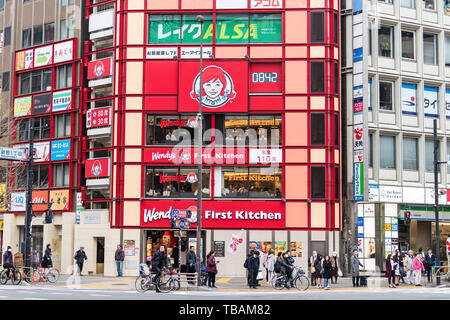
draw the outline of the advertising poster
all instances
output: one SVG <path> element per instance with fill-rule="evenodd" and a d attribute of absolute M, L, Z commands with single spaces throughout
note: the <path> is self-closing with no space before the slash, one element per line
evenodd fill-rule
<path fill-rule="evenodd" d="M 53 202 L 52 209 L 53 210 L 69 210 L 69 190 L 52 190 L 54 191 L 50 191 L 50 202 Z"/>
<path fill-rule="evenodd" d="M 365 250 L 363 258 L 375 258 L 375 252 L 376 242 L 375 238 L 364 238 L 364 248 Z"/>
<path fill-rule="evenodd" d="M 188 242 L 189 248 L 192 246 L 194 247 L 194 252 L 196 252 L 197 240 L 196 238 L 189 238 Z M 201 249 L 200 247 L 201 256 L 203 256 L 203 239 L 201 239 Z"/>
<path fill-rule="evenodd" d="M 302 257 L 302 242 L 290 242 L 289 250 L 292 252 L 293 257 Z"/>
<path fill-rule="evenodd" d="M 147 248 L 146 261 L 151 261 L 152 253 L 152 239 L 150 238 L 148 239 L 147 240 Z"/>
<path fill-rule="evenodd" d="M 438 117 L 439 111 L 439 103 L 438 99 L 439 89 L 436 87 L 431 87 L 425 86 L 424 89 L 424 115 L 427 116 L 434 117 Z"/>
<path fill-rule="evenodd" d="M 249 241 L 249 251 L 256 250 L 261 251 L 261 242 L 259 241 Z"/>
<path fill-rule="evenodd" d="M 107 107 L 105 108 L 101 108 L 91 109 L 86 112 L 86 127 L 89 128 L 93 128 L 106 126 L 110 126 L 111 124 L 111 108 Z"/>
<path fill-rule="evenodd" d="M 273 244 L 270 240 L 270 242 L 262 242 L 261 245 L 261 251 L 266 252 L 267 252 L 273 248 Z"/>
<path fill-rule="evenodd" d="M 105 59 L 97 60 L 89 62 L 88 65 L 88 80 L 90 80 L 104 77 L 111 76 L 112 74 L 112 58 L 107 58 Z"/>
<path fill-rule="evenodd" d="M 65 140 L 51 141 L 51 161 L 55 161 L 68 160 L 70 159 L 70 143 L 71 145 L 70 139 Z"/>
<path fill-rule="evenodd" d="M 20 71 L 25 69 L 25 51 L 21 51 L 16 53 L 16 71 Z"/>
<path fill-rule="evenodd" d="M 72 98 L 72 91 L 70 90 L 67 90 L 63 91 L 55 92 L 53 93 L 52 104 L 52 110 L 53 112 L 64 111 L 72 108 L 71 102 Z"/>
<path fill-rule="evenodd" d="M 33 115 L 45 114 L 51 111 L 51 94 L 40 94 L 42 95 L 37 95 L 33 96 Z"/>
<path fill-rule="evenodd" d="M 197 111 L 200 98 L 200 88 L 202 91 L 201 95 L 202 97 L 203 107 L 205 112 L 246 112 L 248 109 L 248 72 L 241 72 L 248 69 L 248 62 L 217 62 L 207 61 L 203 70 L 202 84 L 200 84 L 200 79 L 198 67 L 198 63 L 190 61 L 181 61 L 179 64 L 179 106 L 178 111 L 183 112 L 193 112 Z"/>
<path fill-rule="evenodd" d="M 98 178 L 109 177 L 110 175 L 110 158 L 104 158 L 100 159 L 90 159 L 86 160 L 85 171 L 85 177 L 88 178 Z"/>
<path fill-rule="evenodd" d="M 302 257 L 302 250 L 303 252 L 302 242 L 296 242 L 297 247 L 296 251 L 297 257 Z"/>
<path fill-rule="evenodd" d="M 35 68 L 52 64 L 53 51 L 53 47 L 54 46 L 50 45 L 49 46 L 41 47 L 34 49 L 34 66 Z"/>
<path fill-rule="evenodd" d="M 48 208 L 47 204 L 41 204 L 44 203 L 48 203 L 48 191 L 33 191 L 32 194 L 32 210 L 35 211 L 44 211 Z"/>
<path fill-rule="evenodd" d="M 278 252 L 285 252 L 287 248 L 286 247 L 286 241 L 275 241 L 275 256 L 279 255 L 278 254 Z"/>
<path fill-rule="evenodd" d="M 133 240 L 124 240 L 124 250 L 125 256 L 135 256 L 135 241 Z"/>
<path fill-rule="evenodd" d="M 14 101 L 14 117 L 19 117 L 31 115 L 31 102 L 32 96 L 27 96 L 29 97 L 19 98 L 15 98 Z"/>
<path fill-rule="evenodd" d="M 11 193 L 11 204 L 10 202 L 11 211 L 15 212 L 18 211 L 25 211 L 26 207 L 26 192 L 15 192 Z"/>
<path fill-rule="evenodd" d="M 414 116 L 417 112 L 417 85 L 413 84 L 409 84 L 403 83 L 402 86 L 402 90 L 401 94 L 402 100 L 402 113 L 405 114 L 414 114 Z"/>
<path fill-rule="evenodd" d="M 59 63 L 72 60 L 73 58 L 73 40 L 69 40 L 71 41 L 67 41 L 55 44 L 53 50 L 54 54 L 53 63 Z"/>
<path fill-rule="evenodd" d="M 49 161 L 50 147 L 50 142 L 35 142 L 33 148 L 34 146 L 34 162 L 42 162 Z M 28 144 L 21 144 L 19 145 L 14 145 L 13 148 L 16 149 L 24 149 L 26 153 L 27 158 L 29 154 L 28 150 L 29 146 Z"/>
<path fill-rule="evenodd" d="M 25 53 L 24 69 L 28 69 L 33 68 L 34 52 L 34 50 L 32 49 L 28 50 L 26 50 Z"/>
<path fill-rule="evenodd" d="M 8 199 L 6 197 L 6 184 L 4 183 L 0 183 L 0 212 L 6 210 L 7 202 Z"/>

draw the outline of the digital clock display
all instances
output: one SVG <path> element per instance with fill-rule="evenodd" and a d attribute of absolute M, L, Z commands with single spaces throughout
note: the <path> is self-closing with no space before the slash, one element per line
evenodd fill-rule
<path fill-rule="evenodd" d="M 278 72 L 253 72 L 252 75 L 252 82 L 255 83 L 278 83 L 279 79 Z"/>

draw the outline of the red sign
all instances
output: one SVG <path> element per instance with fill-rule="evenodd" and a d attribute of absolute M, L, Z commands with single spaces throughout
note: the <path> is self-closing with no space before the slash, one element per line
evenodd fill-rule
<path fill-rule="evenodd" d="M 88 80 L 104 77 L 111 76 L 112 74 L 112 58 L 107 58 L 105 59 L 97 60 L 89 62 L 88 65 Z"/>
<path fill-rule="evenodd" d="M 250 92 L 274 92 L 281 93 L 281 63 L 255 63 L 250 65 L 249 72 L 249 88 Z"/>
<path fill-rule="evenodd" d="M 209 61 L 204 63 L 206 67 L 203 69 L 202 78 L 202 83 L 200 83 L 200 75 L 198 66 L 198 62 L 186 61 L 182 61 L 179 65 L 179 92 L 178 111 L 189 112 L 193 112 L 198 111 L 199 107 L 200 96 L 202 96 L 202 109 L 206 112 L 246 112 L 248 109 L 248 75 L 246 71 L 248 68 L 248 61 L 230 62 L 215 62 Z M 200 95 L 200 89 L 202 90 Z"/>
<path fill-rule="evenodd" d="M 108 107 L 104 108 L 91 109 L 86 112 L 86 127 L 89 128 L 93 128 L 106 126 L 110 126 L 111 124 L 111 108 Z"/>
<path fill-rule="evenodd" d="M 100 178 L 109 177 L 110 175 L 110 159 L 108 158 L 102 158 L 100 159 L 92 159 L 86 160 L 85 171 L 85 177 L 88 178 Z"/>
<path fill-rule="evenodd" d="M 286 227 L 285 222 L 285 207 L 282 201 L 213 201 L 209 200 L 202 203 L 202 227 L 210 229 L 283 229 Z M 191 228 L 196 228 L 197 210 L 195 199 L 191 201 L 181 200 L 148 200 L 141 203 L 141 227 L 150 228 L 170 228 L 171 209 L 190 210 L 187 220 L 192 223 Z"/>
<path fill-rule="evenodd" d="M 162 163 L 185 164 L 193 164 L 197 163 L 198 155 L 198 150 L 195 148 L 186 147 L 186 148 L 177 147 L 171 148 L 146 148 L 144 151 L 144 162 L 151 163 Z M 247 150 L 243 148 L 225 148 L 217 147 L 215 148 L 204 148 L 202 153 L 203 163 L 208 164 L 243 164 L 248 163 L 248 157 Z"/>
<path fill-rule="evenodd" d="M 47 204 L 40 204 L 43 203 L 48 203 L 48 191 L 33 191 L 32 194 L 32 210 L 35 211 L 43 211 L 47 209 L 48 208 Z"/>

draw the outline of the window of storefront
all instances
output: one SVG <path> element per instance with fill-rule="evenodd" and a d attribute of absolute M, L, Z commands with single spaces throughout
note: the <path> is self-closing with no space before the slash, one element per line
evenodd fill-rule
<path fill-rule="evenodd" d="M 52 72 L 51 67 L 47 69 L 39 70 L 31 72 L 23 73 L 19 75 L 19 85 L 20 83 L 19 93 L 20 95 L 44 91 L 48 91 L 52 89 Z"/>
<path fill-rule="evenodd" d="M 157 167 L 146 167 L 145 186 L 145 197 L 157 197 L 180 198 L 192 198 L 197 196 L 197 167 L 173 167 L 169 168 Z M 202 194 L 206 197 L 210 197 L 210 168 L 203 168 L 202 175 Z"/>
<path fill-rule="evenodd" d="M 311 168 L 311 175 L 310 179 L 311 183 L 311 198 L 314 199 L 325 199 L 326 195 L 325 180 L 325 167 L 313 166 Z"/>
<path fill-rule="evenodd" d="M 215 181 L 214 192 L 216 197 L 233 198 L 281 198 L 282 188 L 282 171 L 280 167 L 225 167 L 215 167 Z"/>
<path fill-rule="evenodd" d="M 60 163 L 62 164 L 57 164 L 53 165 L 53 187 L 64 187 L 69 186 L 70 170 L 70 165 L 67 163 Z"/>

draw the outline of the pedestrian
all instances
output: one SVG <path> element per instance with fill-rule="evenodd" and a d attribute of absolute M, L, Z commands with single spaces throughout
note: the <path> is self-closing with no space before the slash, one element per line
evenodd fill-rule
<path fill-rule="evenodd" d="M 390 254 L 389 253 L 385 261 L 385 269 L 386 269 L 385 273 L 385 277 L 388 278 L 388 283 L 390 288 L 395 288 L 395 279 L 393 275 L 393 270 L 391 262 L 392 258 L 392 255 Z M 392 284 L 391 282 L 392 279 Z"/>
<path fill-rule="evenodd" d="M 122 277 L 123 275 L 122 271 L 124 258 L 125 258 L 125 255 L 120 244 L 118 244 L 115 253 L 115 260 L 117 269 L 118 277 Z"/>
<path fill-rule="evenodd" d="M 257 281 L 257 276 L 259 271 L 260 261 L 259 257 L 259 253 L 257 250 L 253 250 L 253 254 L 249 259 L 248 263 L 248 267 L 250 274 L 250 288 L 252 288 L 256 289 Z"/>
<path fill-rule="evenodd" d="M 394 281 L 395 286 L 399 286 L 400 268 L 399 259 L 397 254 L 398 252 L 397 250 L 396 253 L 392 256 L 391 260 L 392 270 L 395 281 L 395 283 Z"/>
<path fill-rule="evenodd" d="M 421 286 L 421 275 L 424 270 L 425 272 L 425 269 L 422 261 L 422 257 L 420 253 L 417 253 L 413 263 L 414 268 L 415 280 L 415 285 L 417 286 Z"/>
<path fill-rule="evenodd" d="M 424 265 L 427 275 L 427 279 L 429 284 L 431 282 L 432 272 L 432 268 L 434 267 L 435 263 L 435 255 L 433 254 L 431 249 L 428 249 L 427 252 L 428 252 L 425 256 L 425 261 Z"/>
<path fill-rule="evenodd" d="M 338 261 L 337 252 L 333 252 L 332 254 L 331 261 L 332 268 L 331 275 L 331 283 L 337 284 L 337 280 L 339 275 L 339 265 Z M 335 281 L 333 283 L 333 279 L 334 277 Z"/>
<path fill-rule="evenodd" d="M 262 252 L 263 268 L 265 269 L 266 273 L 266 281 L 268 284 L 269 280 L 268 265 L 268 253 Z"/>
<path fill-rule="evenodd" d="M 323 259 L 321 255 L 322 254 L 318 254 L 314 263 L 314 266 L 316 274 L 315 276 L 316 280 L 316 288 L 323 288 L 323 272 L 324 274 L 323 265 Z"/>
<path fill-rule="evenodd" d="M 289 250 L 285 253 L 287 253 L 286 260 L 287 263 L 290 267 L 288 271 L 288 277 L 290 280 L 290 287 L 294 288 L 294 282 L 293 273 L 295 260 L 292 255 L 292 251 L 290 250 Z"/>
<path fill-rule="evenodd" d="M 48 268 L 52 268 L 53 266 L 51 255 L 52 255 L 51 250 L 51 244 L 47 244 L 45 252 L 41 263 L 41 267 L 45 269 L 44 270 Z"/>
<path fill-rule="evenodd" d="M 278 256 L 279 258 L 280 259 L 276 261 L 280 264 L 280 273 L 284 276 L 286 280 L 285 285 L 284 283 L 285 288 L 289 289 L 290 288 L 289 284 L 290 274 L 292 267 L 288 262 L 288 255 L 286 252 L 284 253 L 279 252 Z"/>
<path fill-rule="evenodd" d="M 7 268 L 7 278 L 9 278 L 10 272 L 12 269 L 14 279 L 15 281 L 15 274 L 16 276 L 15 268 L 13 262 L 13 257 L 12 250 L 11 246 L 8 246 L 6 251 L 4 252 L 3 257 L 3 266 L 6 270 Z"/>
<path fill-rule="evenodd" d="M 275 264 L 277 259 L 274 254 L 274 250 L 272 249 L 270 249 L 268 253 L 268 259 L 267 266 L 268 264 L 267 273 L 268 271 L 267 279 L 268 279 L 267 283 L 270 283 L 272 280 L 274 273 Z"/>
<path fill-rule="evenodd" d="M 350 264 L 353 287 L 359 287 L 359 266 L 363 267 L 362 263 L 359 261 L 358 254 L 358 250 L 356 249 L 354 249 L 351 258 L 351 262 Z"/>
<path fill-rule="evenodd" d="M 404 284 L 405 283 L 404 278 L 405 276 L 406 278 L 406 274 L 404 266 L 404 258 L 401 254 L 400 250 L 397 250 L 396 253 L 398 257 L 399 263 L 399 272 L 400 274 L 399 279 L 399 283 L 400 281 Z"/>
<path fill-rule="evenodd" d="M 330 257 L 327 254 L 324 259 L 322 265 L 323 270 L 324 286 L 325 290 L 329 290 L 330 288 L 330 286 L 329 281 L 332 276 L 332 265 Z"/>
<path fill-rule="evenodd" d="M 215 285 L 215 278 L 217 273 L 217 269 L 216 265 L 220 262 L 215 260 L 215 253 L 213 250 L 208 253 L 207 258 L 206 272 L 208 273 L 208 287 L 214 288 L 218 288 Z"/>
<path fill-rule="evenodd" d="M 247 272 L 247 283 L 250 289 L 251 287 L 251 273 L 249 267 L 249 263 L 250 259 L 253 255 L 253 250 L 250 250 L 249 254 L 248 254 L 246 259 L 244 263 L 244 268 L 246 268 Z"/>
<path fill-rule="evenodd" d="M 78 268 L 78 273 L 81 277 L 82 276 L 82 272 L 84 261 L 87 260 L 87 256 L 84 250 L 85 247 L 84 246 L 80 246 L 80 250 L 76 251 L 74 258 L 76 261 Z"/>
<path fill-rule="evenodd" d="M 194 246 L 190 246 L 190 248 L 188 252 L 186 254 L 186 259 L 187 273 L 193 274 L 196 272 L 195 268 L 197 257 L 196 258 L 195 248 Z M 191 274 L 188 278 L 188 283 L 192 285 L 196 285 L 195 284 L 194 278 Z"/>
<path fill-rule="evenodd" d="M 165 247 L 164 245 L 160 245 L 159 250 L 156 251 L 151 260 L 151 264 L 152 270 L 156 275 L 153 279 L 153 283 L 157 284 L 160 279 L 162 272 L 163 268 L 166 267 L 167 263 L 167 256 L 165 252 Z M 159 289 L 158 285 L 154 285 L 157 293 L 161 292 Z"/>
<path fill-rule="evenodd" d="M 314 250 L 309 258 L 308 263 L 308 267 L 310 268 L 311 280 L 311 284 L 312 286 L 316 285 L 316 281 L 315 277 L 316 273 L 314 265 L 314 263 L 317 257 L 317 251 Z"/>
<path fill-rule="evenodd" d="M 407 284 L 409 285 L 413 285 L 414 281 L 414 260 L 413 251 L 409 249 L 408 253 L 405 258 L 404 265 L 406 269 L 406 276 Z"/>

